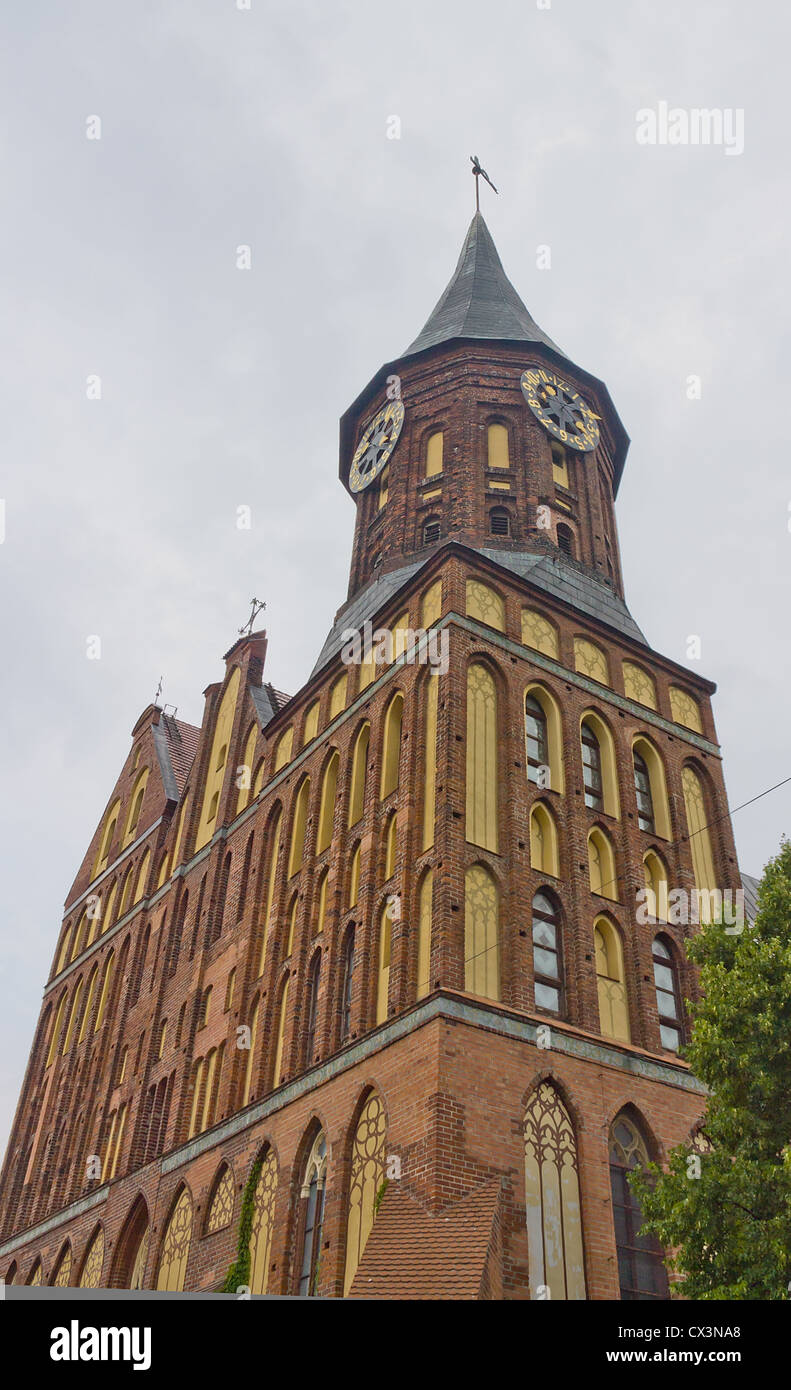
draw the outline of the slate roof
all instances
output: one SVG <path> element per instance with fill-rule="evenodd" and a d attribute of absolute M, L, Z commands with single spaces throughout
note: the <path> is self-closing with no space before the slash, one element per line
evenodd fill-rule
<path fill-rule="evenodd" d="M 506 275 L 491 235 L 482 215 L 477 211 L 471 223 L 453 276 L 421 332 L 403 355 L 408 357 L 430 347 L 458 338 L 502 340 L 542 344 L 565 356 L 562 351 L 537 325 Z"/>
<path fill-rule="evenodd" d="M 197 751 L 200 734 L 199 729 L 162 712 L 158 724 L 154 725 L 152 731 L 165 794 L 169 800 L 179 801 Z"/>
<path fill-rule="evenodd" d="M 753 923 L 757 915 L 758 907 L 758 888 L 760 880 L 750 875 L 742 873 L 741 878 L 745 896 L 744 906 L 745 908 L 745 917 L 749 923 Z"/>
<path fill-rule="evenodd" d="M 467 547 L 573 607 L 578 611 L 598 620 L 632 640 L 647 646 L 647 640 L 632 617 L 625 603 L 612 590 L 561 555 Z M 361 630 L 365 619 L 372 619 L 402 589 L 426 561 L 422 559 L 388 572 L 361 590 L 341 612 L 327 637 L 311 674 L 311 678 L 338 653 L 343 645 L 343 634 L 346 629 Z"/>
<path fill-rule="evenodd" d="M 482 1184 L 465 1197 L 438 1213 L 432 1213 L 392 1182 L 387 1188 L 348 1296 L 353 1299 L 472 1300 L 481 1297 L 500 1195 L 500 1179 L 494 1178 Z"/>
<path fill-rule="evenodd" d="M 289 701 L 291 697 L 282 692 L 278 691 L 269 683 L 265 683 L 259 686 L 250 685 L 249 689 L 258 717 L 262 730 L 270 721 Z"/>

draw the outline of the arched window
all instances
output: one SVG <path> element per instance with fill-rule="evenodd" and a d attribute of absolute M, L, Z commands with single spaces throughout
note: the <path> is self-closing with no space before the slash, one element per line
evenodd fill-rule
<path fill-rule="evenodd" d="M 263 1294 L 267 1291 L 272 1238 L 274 1227 L 274 1214 L 278 1183 L 278 1171 L 276 1158 L 273 1150 L 269 1148 L 264 1155 L 254 1195 L 253 1214 L 250 1242 L 250 1288 L 252 1294 Z"/>
<path fill-rule="evenodd" d="M 195 851 L 199 850 L 208 842 L 215 830 L 220 797 L 224 783 L 230 740 L 240 683 L 240 670 L 236 666 L 230 675 L 219 705 L 208 763 L 201 814 L 196 836 Z"/>
<path fill-rule="evenodd" d="M 574 534 L 572 529 L 564 523 L 559 523 L 556 529 L 558 549 L 564 554 L 570 558 L 575 558 Z"/>
<path fill-rule="evenodd" d="M 321 951 L 317 950 L 311 962 L 308 974 L 306 1008 L 305 1057 L 307 1067 L 312 1064 L 316 1040 L 320 975 L 321 965 Z"/>
<path fill-rule="evenodd" d="M 479 580 L 466 579 L 466 615 L 501 632 L 505 632 L 505 606 L 502 597 L 490 587 Z"/>
<path fill-rule="evenodd" d="M 509 442 L 507 426 L 499 423 L 488 424 L 487 433 L 487 462 L 489 468 L 499 468 L 506 469 L 510 466 L 509 453 Z"/>
<path fill-rule="evenodd" d="M 73 992 L 68 1024 L 64 1037 L 62 1052 L 65 1055 L 69 1050 L 75 1031 L 81 997 L 83 989 L 83 979 L 80 978 Z"/>
<path fill-rule="evenodd" d="M 607 815 L 617 819 L 620 814 L 617 769 L 613 737 L 608 727 L 596 713 L 588 710 L 582 719 L 580 730 L 585 805 L 595 811 L 602 811 Z"/>
<path fill-rule="evenodd" d="M 167 1222 L 162 1245 L 156 1287 L 160 1291 L 181 1292 L 184 1287 L 192 1230 L 193 1208 L 192 1200 L 188 1189 L 183 1187 Z"/>
<path fill-rule="evenodd" d="M 52 1027 L 45 1066 L 48 1067 L 52 1064 L 57 1054 L 58 1045 L 67 997 L 67 992 L 64 990 L 59 1002 Z"/>
<path fill-rule="evenodd" d="M 618 889 L 614 853 L 608 836 L 598 827 L 594 827 L 588 834 L 588 857 L 590 889 L 592 893 L 618 902 Z"/>
<path fill-rule="evenodd" d="M 601 750 L 597 735 L 589 721 L 584 719 L 581 726 L 581 741 L 585 805 L 591 809 L 601 811 L 604 807 Z"/>
<path fill-rule="evenodd" d="M 317 737 L 320 706 L 320 702 L 316 699 L 308 709 L 305 715 L 303 730 L 303 746 L 308 744 Z"/>
<path fill-rule="evenodd" d="M 402 693 L 398 692 L 391 699 L 385 716 L 381 774 L 380 799 L 384 799 L 398 787 L 403 709 L 404 702 Z"/>
<path fill-rule="evenodd" d="M 117 824 L 120 807 L 120 801 L 116 800 L 107 813 L 98 851 L 93 871 L 92 878 L 96 877 L 106 869 L 109 861 L 109 856 Z"/>
<path fill-rule="evenodd" d="M 497 813 L 498 775 L 498 726 L 497 693 L 493 677 L 485 666 L 476 662 L 469 667 L 467 675 L 466 816 L 466 841 L 497 853 L 498 848 L 498 817 Z"/>
<path fill-rule="evenodd" d="M 237 905 L 236 917 L 237 923 L 242 921 L 245 909 L 251 869 L 254 840 L 254 832 L 248 836 L 246 845 Z M 227 880 L 225 886 L 227 890 Z"/>
<path fill-rule="evenodd" d="M 394 811 L 388 819 L 384 835 L 385 851 L 384 880 L 387 881 L 393 874 L 395 870 L 397 847 L 397 817 Z"/>
<path fill-rule="evenodd" d="M 436 676 L 432 674 L 424 687 L 426 696 L 425 717 L 425 755 L 423 779 L 424 785 L 422 847 L 424 851 L 434 844 L 436 803 L 438 692 L 439 682 Z"/>
<path fill-rule="evenodd" d="M 483 865 L 473 865 L 465 873 L 465 989 L 472 993 L 496 1000 L 500 998 L 499 979 L 499 897 L 496 883 L 489 871 Z"/>
<path fill-rule="evenodd" d="M 654 937 L 652 953 L 653 969 L 662 1047 L 677 1052 L 683 1040 L 681 1024 L 682 1014 L 678 975 L 675 959 L 669 946 L 662 935 Z"/>
<path fill-rule="evenodd" d="M 387 504 L 389 485 L 389 465 L 384 468 L 379 477 L 378 484 L 378 490 L 377 509 L 380 510 Z"/>
<path fill-rule="evenodd" d="M 94 1028 L 94 1032 L 98 1032 L 102 1024 L 107 1006 L 114 972 L 114 953 L 111 949 L 107 958 L 104 971 L 102 987 Z"/>
<path fill-rule="evenodd" d="M 370 725 L 366 722 L 359 730 L 354 746 L 349 806 L 348 825 L 353 826 L 361 819 L 364 811 L 367 765 L 368 752 L 370 736 Z"/>
<path fill-rule="evenodd" d="M 28 1286 L 39 1286 L 43 1284 L 43 1268 L 40 1259 L 37 1259 L 34 1264 L 26 1282 Z"/>
<path fill-rule="evenodd" d="M 542 802 L 536 802 L 530 810 L 530 845 L 531 869 L 559 878 L 559 863 L 557 833 L 554 818 L 548 808 Z"/>
<path fill-rule="evenodd" d="M 78 1045 L 83 1041 L 88 1029 L 95 991 L 98 979 L 98 966 L 94 966 L 89 978 L 87 994 L 85 1006 L 83 1012 L 78 1039 Z"/>
<path fill-rule="evenodd" d="M 274 772 L 279 770 L 291 761 L 293 745 L 293 727 L 289 725 L 281 735 L 276 746 L 274 760 Z"/>
<path fill-rule="evenodd" d="M 639 1203 L 628 1181 L 629 1170 L 648 1165 L 648 1156 L 645 1144 L 635 1124 L 622 1112 L 611 1126 L 609 1142 L 610 1175 L 621 1300 L 667 1299 L 669 1295 L 667 1277 L 659 1245 L 652 1236 L 640 1234 L 643 1218 Z"/>
<path fill-rule="evenodd" d="M 555 904 L 547 894 L 538 892 L 532 900 L 532 928 L 535 1000 L 536 1008 L 559 1014 L 563 1011 L 562 983 L 559 916 Z"/>
<path fill-rule="evenodd" d="M 622 945 L 620 935 L 608 918 L 598 917 L 594 926 L 594 939 L 601 1034 L 619 1041 L 630 1042 L 630 1029 Z"/>
<path fill-rule="evenodd" d="M 144 896 L 147 880 L 151 857 L 150 849 L 147 848 L 141 860 L 132 902 L 133 905 L 137 904 Z"/>
<path fill-rule="evenodd" d="M 287 976 L 282 988 L 278 1018 L 274 1064 L 273 1069 L 273 1088 L 277 1088 L 283 1082 L 285 1071 L 285 1036 L 289 988 L 289 980 Z"/>
<path fill-rule="evenodd" d="M 261 920 L 262 939 L 260 957 L 258 967 L 257 978 L 263 973 L 269 933 L 273 925 L 273 907 L 276 875 L 282 823 L 282 812 L 278 810 L 274 819 L 271 823 L 268 837 L 269 841 L 269 857 L 266 892 L 266 898 Z"/>
<path fill-rule="evenodd" d="M 99 1226 L 91 1240 L 85 1255 L 78 1285 L 83 1288 L 101 1288 L 101 1275 L 104 1262 L 105 1242 L 103 1227 Z"/>
<path fill-rule="evenodd" d="M 51 1281 L 52 1285 L 56 1287 L 65 1287 L 69 1286 L 71 1278 L 72 1262 L 72 1253 L 70 1244 L 67 1242 L 61 1254 L 56 1268 L 56 1272 Z"/>
<path fill-rule="evenodd" d="M 525 696 L 525 729 L 527 772 L 528 780 L 542 786 L 548 785 L 549 763 L 549 750 L 546 714 L 534 694 L 530 693 Z"/>
<path fill-rule="evenodd" d="M 376 1025 L 386 1021 L 388 1013 L 388 1001 L 391 953 L 391 919 L 389 902 L 386 902 L 381 910 L 378 949 L 376 1014 Z"/>
<path fill-rule="evenodd" d="M 347 933 L 344 945 L 342 963 L 341 996 L 341 1018 L 340 1039 L 341 1043 L 347 1041 L 351 1034 L 352 999 L 355 943 L 355 930 L 352 925 Z"/>
<path fill-rule="evenodd" d="M 576 1139 L 570 1116 L 554 1086 L 546 1080 L 536 1088 L 527 1106 L 524 1123 L 525 1187 L 531 1298 L 541 1298 L 547 1290 L 551 1299 L 584 1300 L 586 1295 Z"/>
<path fill-rule="evenodd" d="M 139 774 L 134 786 L 130 799 L 130 807 L 121 846 L 123 849 L 134 840 L 137 833 L 148 777 L 148 769 L 146 768 Z"/>
<path fill-rule="evenodd" d="M 667 921 L 668 911 L 668 884 L 667 871 L 662 861 L 657 854 L 649 850 L 644 857 L 643 862 L 646 893 L 646 910 L 648 917 L 654 920 Z"/>
<path fill-rule="evenodd" d="M 489 513 L 489 530 L 491 535 L 509 537 L 511 529 L 509 512 L 505 508 L 497 507 L 491 509 Z"/>
<path fill-rule="evenodd" d="M 433 872 L 430 868 L 423 876 L 420 887 L 418 906 L 417 984 L 416 998 L 420 999 L 429 993 L 430 986 L 432 933 L 433 883 Z"/>
<path fill-rule="evenodd" d="M 442 583 L 441 579 L 434 582 L 423 594 L 421 604 L 421 627 L 428 629 L 440 620 L 442 612 Z"/>
<path fill-rule="evenodd" d="M 223 1165 L 214 1184 L 214 1188 L 209 1207 L 206 1229 L 209 1235 L 228 1226 L 232 1220 L 234 1205 L 234 1183 L 232 1171 L 227 1165 Z"/>
<path fill-rule="evenodd" d="M 428 437 L 426 448 L 425 476 L 430 477 L 442 473 L 443 469 L 443 431 L 436 431 Z"/>
<path fill-rule="evenodd" d="M 329 876 L 329 869 L 327 868 L 321 873 L 318 884 L 317 905 L 315 928 L 315 934 L 318 935 L 322 933 L 324 929 L 326 914 Z"/>
<path fill-rule="evenodd" d="M 301 870 L 304 856 L 308 808 L 310 792 L 310 778 L 305 778 L 301 784 L 297 793 L 293 818 L 288 873 L 289 879 Z"/>
<path fill-rule="evenodd" d="M 329 845 L 332 838 L 339 763 L 339 753 L 335 749 L 326 767 L 322 782 L 320 801 L 319 821 L 316 853 L 320 855 Z"/>
<path fill-rule="evenodd" d="M 376 1091 L 372 1091 L 365 1102 L 355 1132 L 352 1147 L 348 1208 L 344 1286 L 344 1297 L 348 1294 L 375 1219 L 377 1198 L 385 1178 L 386 1122 L 382 1099 Z"/>
<path fill-rule="evenodd" d="M 300 1194 L 301 1216 L 299 1275 L 297 1292 L 300 1297 L 317 1296 L 322 1239 L 327 1158 L 327 1145 L 323 1132 L 319 1131 L 314 1141 L 306 1162 Z"/>
<path fill-rule="evenodd" d="M 682 784 L 685 806 L 690 849 L 696 886 L 700 901 L 699 915 L 702 922 L 710 922 L 712 915 L 709 895 L 716 891 L 716 879 L 705 797 L 701 780 L 691 766 L 685 766 L 682 771 Z"/>
<path fill-rule="evenodd" d="M 150 1235 L 150 1228 L 146 1219 L 145 1225 L 138 1237 L 134 1250 L 131 1266 L 129 1285 L 130 1290 L 139 1290 L 143 1288 L 148 1254 Z"/>
<path fill-rule="evenodd" d="M 633 752 L 634 778 L 638 815 L 639 828 L 653 834 L 655 830 L 653 804 L 651 793 L 650 780 L 647 767 L 643 758 L 635 749 Z"/>
<path fill-rule="evenodd" d="M 433 515 L 425 519 L 422 529 L 422 542 L 423 546 L 435 544 L 441 538 L 441 523 L 439 517 Z"/>

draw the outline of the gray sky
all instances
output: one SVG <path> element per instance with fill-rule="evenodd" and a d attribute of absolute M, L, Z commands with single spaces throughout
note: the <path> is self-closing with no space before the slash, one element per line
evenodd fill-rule
<path fill-rule="evenodd" d="M 468 156 L 477 152 L 501 191 L 481 199 L 507 272 L 538 322 L 576 362 L 606 381 L 633 442 L 617 507 L 629 606 L 654 648 L 684 663 L 688 635 L 701 635 L 700 671 L 718 682 L 715 710 L 732 807 L 791 774 L 787 711 L 791 476 L 785 414 L 789 356 L 786 60 L 791 24 L 781 3 L 630 0 L 530 0 L 283 3 L 223 0 L 84 0 L 78 6 L 32 0 L 4 12 L 2 148 L 3 441 L 0 483 L 8 514 L 0 558 L 2 648 L 0 949 L 0 1141 L 5 1144 L 60 923 L 63 901 L 128 749 L 131 729 L 165 673 L 165 699 L 200 724 L 203 687 L 217 679 L 253 593 L 268 600 L 269 680 L 291 693 L 304 682 L 346 590 L 354 511 L 337 478 L 337 419 L 368 379 L 413 339 L 451 275 L 474 206 Z M 729 157 L 723 147 L 638 145 L 635 112 L 659 104 L 745 110 L 745 153 Z M 742 867 L 758 874 L 791 821 L 791 786 L 736 814 L 734 826 Z M 88 374 L 102 376 L 102 400 L 86 400 Z M 253 507 L 252 530 L 236 529 L 238 505 Z M 102 636 L 102 660 L 86 659 L 88 635 Z M 252 247 L 252 270 L 236 269 L 238 245 Z M 537 246 L 551 246 L 552 270 L 537 269 Z M 89 116 L 101 116 L 102 140 L 85 138 Z M 702 377 L 701 399 L 687 399 L 687 377 Z M 401 118 L 401 139 L 386 138 L 391 115 Z"/>

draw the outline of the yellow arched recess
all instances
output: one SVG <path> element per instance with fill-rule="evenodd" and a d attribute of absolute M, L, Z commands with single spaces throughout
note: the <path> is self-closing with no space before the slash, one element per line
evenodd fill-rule
<path fill-rule="evenodd" d="M 645 885 L 647 891 L 646 902 L 646 910 L 649 916 L 658 921 L 667 921 L 668 907 L 668 882 L 667 871 L 661 858 L 654 851 L 648 851 L 645 855 L 643 861 Z"/>
<path fill-rule="evenodd" d="M 330 844 L 332 837 L 339 765 L 339 753 L 335 749 L 325 769 L 321 787 L 318 831 L 316 849 L 317 854 L 322 853 Z"/>
<path fill-rule="evenodd" d="M 269 933 L 273 923 L 273 902 L 282 824 L 282 812 L 278 811 L 275 819 L 271 824 L 269 835 L 269 861 L 267 879 L 266 897 L 261 921 L 262 927 L 262 944 L 258 972 L 258 977 L 263 973 Z"/>
<path fill-rule="evenodd" d="M 433 845 L 435 832 L 438 705 L 438 677 L 430 674 L 424 687 L 426 696 L 426 737 L 424 771 L 423 832 L 422 847 L 425 850 Z"/>
<path fill-rule="evenodd" d="M 101 1275 L 104 1262 L 105 1246 L 104 1229 L 100 1226 L 93 1237 L 85 1257 L 79 1282 L 79 1286 L 85 1288 L 99 1288 L 101 1284 Z"/>
<path fill-rule="evenodd" d="M 82 1020 L 78 1040 L 78 1045 L 82 1042 L 87 1033 L 98 977 L 98 966 L 94 966 L 89 979 L 86 1002 L 83 1012 Z"/>
<path fill-rule="evenodd" d="M 498 849 L 497 783 L 497 741 L 498 737 L 497 694 L 494 679 L 485 666 L 475 663 L 469 667 L 467 678 L 466 816 L 466 840 L 495 853 Z"/>
<path fill-rule="evenodd" d="M 582 1300 L 586 1298 L 576 1138 L 570 1115 L 551 1082 L 542 1082 L 534 1092 L 527 1106 L 524 1123 L 525 1189 L 531 1299 L 540 1297 L 538 1290 L 544 1286 L 553 1300 Z"/>
<path fill-rule="evenodd" d="M 258 733 L 257 727 L 254 722 L 248 731 L 245 741 L 243 756 L 241 767 L 237 771 L 237 783 L 241 780 L 237 799 L 236 812 L 237 816 L 246 807 L 251 798 L 253 783 L 253 768 L 256 742 Z"/>
<path fill-rule="evenodd" d="M 533 805 L 530 814 L 530 841 L 531 867 L 535 870 L 557 878 L 560 877 L 557 832 L 554 817 L 549 809 L 540 801 Z"/>
<path fill-rule="evenodd" d="M 588 834 L 588 856 L 590 891 L 613 901 L 618 901 L 618 889 L 614 853 L 609 838 L 600 827 L 594 827 Z"/>
<path fill-rule="evenodd" d="M 662 760 L 653 744 L 643 736 L 637 736 L 633 741 L 633 752 L 640 755 L 648 768 L 654 819 L 655 834 L 668 841 L 671 837 L 670 816 L 664 768 Z"/>
<path fill-rule="evenodd" d="M 630 1042 L 630 1029 L 622 945 L 620 935 L 608 918 L 598 917 L 594 925 L 594 939 L 600 1021 L 600 1028 L 603 1035 L 624 1042 Z"/>
<path fill-rule="evenodd" d="M 267 1291 L 278 1179 L 277 1162 L 273 1150 L 269 1149 L 263 1161 L 255 1191 L 250 1243 L 250 1290 L 252 1294 L 263 1294 Z"/>
<path fill-rule="evenodd" d="M 421 624 L 424 629 L 428 629 L 440 620 L 442 608 L 442 580 L 437 580 L 426 590 L 422 598 L 421 609 Z"/>
<path fill-rule="evenodd" d="M 487 458 L 489 467 L 506 469 L 510 466 L 509 453 L 509 441 L 507 427 L 501 424 L 495 423 L 489 425 L 487 431 Z"/>
<path fill-rule="evenodd" d="M 357 905 L 359 894 L 361 858 L 361 845 L 359 843 L 353 853 L 351 865 L 349 897 L 349 909 Z"/>
<path fill-rule="evenodd" d="M 189 1191 L 185 1186 L 180 1194 L 168 1222 L 163 1241 L 156 1287 L 160 1291 L 183 1291 L 192 1232 L 193 1206 Z"/>
<path fill-rule="evenodd" d="M 700 779 L 691 766 L 685 766 L 682 771 L 682 783 L 690 847 L 697 892 L 703 895 L 700 905 L 700 918 L 705 922 L 712 919 L 708 894 L 715 891 L 717 887 L 712 846 L 707 823 L 706 803 L 702 784 Z"/>
<path fill-rule="evenodd" d="M 320 708 L 320 703 L 317 699 L 311 705 L 306 712 L 303 730 L 303 746 L 306 745 L 316 738 L 318 731 L 318 724 Z"/>
<path fill-rule="evenodd" d="M 385 1177 L 386 1121 L 383 1103 L 378 1093 L 373 1090 L 365 1103 L 356 1129 L 352 1147 L 346 1242 L 346 1256 L 344 1282 L 344 1297 L 348 1294 L 361 1259 L 376 1216 L 376 1201 Z"/>
<path fill-rule="evenodd" d="M 136 884 L 132 901 L 133 905 L 137 903 L 143 898 L 145 892 L 151 857 L 151 850 L 147 848 L 141 860 Z"/>
<path fill-rule="evenodd" d="M 427 443 L 425 476 L 430 477 L 442 473 L 443 469 L 443 435 L 442 431 L 435 431 L 429 438 Z"/>
<path fill-rule="evenodd" d="M 317 934 L 323 933 L 326 914 L 328 883 L 329 879 L 329 869 L 325 869 L 320 878 L 319 885 L 318 900 L 315 930 Z"/>
<path fill-rule="evenodd" d="M 672 717 L 679 724 L 699 733 L 703 733 L 700 709 L 698 703 L 689 693 L 675 686 L 671 686 L 669 692 Z"/>
<path fill-rule="evenodd" d="M 546 725 L 550 775 L 550 789 L 562 794 L 565 789 L 563 751 L 563 734 L 560 710 L 558 703 L 552 694 L 542 684 L 532 684 L 527 686 L 524 693 L 525 699 L 530 695 L 541 705 L 546 721 Z"/>
<path fill-rule="evenodd" d="M 640 666 L 628 661 L 623 661 L 623 670 L 624 688 L 626 696 L 653 710 L 658 710 L 656 686 L 652 676 Z"/>
<path fill-rule="evenodd" d="M 108 955 L 105 965 L 102 986 L 94 1028 L 97 1033 L 102 1024 L 107 1005 L 114 972 L 115 955 L 112 949 Z"/>
<path fill-rule="evenodd" d="M 473 865 L 465 873 L 465 987 L 469 992 L 496 1000 L 500 999 L 499 966 L 499 896 L 497 886 L 490 872 L 483 865 Z"/>
<path fill-rule="evenodd" d="M 82 977 L 78 982 L 73 993 L 69 1019 L 64 1038 L 62 1049 L 63 1056 L 68 1052 L 73 1038 L 76 1025 L 79 1007 L 83 989 L 83 982 Z"/>
<path fill-rule="evenodd" d="M 468 616 L 502 632 L 505 632 L 505 608 L 503 599 L 491 588 L 479 580 L 466 579 L 466 612 Z"/>
<path fill-rule="evenodd" d="M 170 859 L 167 853 L 162 856 L 156 884 L 157 888 L 162 887 L 170 876 Z"/>
<path fill-rule="evenodd" d="M 310 789 L 310 778 L 305 778 L 301 784 L 296 798 L 292 829 L 288 871 L 289 878 L 301 870 L 303 863 Z"/>
<path fill-rule="evenodd" d="M 288 958 L 292 955 L 294 943 L 296 926 L 299 906 L 299 895 L 295 893 L 290 908 L 288 918 L 288 934 L 286 944 L 285 957 Z"/>
<path fill-rule="evenodd" d="M 64 967 L 67 961 L 68 957 L 70 943 L 73 939 L 70 928 L 68 925 L 64 930 L 61 940 L 60 947 L 55 967 L 55 972 L 56 976 Z"/>
<path fill-rule="evenodd" d="M 284 1054 L 285 1032 L 288 1002 L 289 982 L 288 977 L 283 987 L 278 1018 L 278 1023 L 273 1074 L 273 1087 L 277 1088 L 282 1082 L 284 1070 Z"/>
<path fill-rule="evenodd" d="M 336 679 L 331 688 L 330 695 L 329 714 L 329 718 L 334 719 L 346 708 L 348 680 L 348 673 L 345 672 Z"/>
<path fill-rule="evenodd" d="M 173 871 L 179 866 L 181 853 L 183 845 L 183 837 L 189 801 L 189 791 L 185 792 L 180 814 L 175 838 L 171 864 L 171 870 Z"/>
<path fill-rule="evenodd" d="M 404 703 L 403 696 L 399 691 L 391 698 L 385 717 L 381 772 L 380 799 L 384 799 L 398 787 L 403 709 Z"/>
<path fill-rule="evenodd" d="M 94 865 L 92 877 L 94 878 L 104 871 L 109 861 L 109 854 L 117 823 L 120 806 L 120 800 L 116 800 L 112 805 L 107 813 L 98 851 Z"/>
<path fill-rule="evenodd" d="M 86 932 L 87 922 L 87 910 L 83 910 L 74 933 L 72 941 L 71 960 L 74 960 L 83 949 Z"/>
<path fill-rule="evenodd" d="M 118 886 L 117 879 L 113 884 L 107 897 L 106 901 L 102 903 L 101 922 L 101 934 L 107 931 L 112 924 L 112 917 Z"/>
<path fill-rule="evenodd" d="M 149 774 L 149 769 L 145 768 L 138 774 L 130 799 L 129 809 L 121 847 L 124 848 L 135 839 L 140 818 L 144 796 Z"/>
<path fill-rule="evenodd" d="M 587 724 L 595 735 L 598 742 L 601 765 L 603 808 L 605 814 L 620 820 L 620 804 L 615 746 L 612 734 L 608 726 L 595 711 L 587 710 L 583 715 L 580 722 L 581 732 L 583 723 Z"/>
<path fill-rule="evenodd" d="M 392 625 L 392 648 L 393 660 L 396 660 L 404 654 L 408 644 L 407 638 L 410 630 L 409 621 L 409 613 L 405 610 L 395 621 Z"/>
<path fill-rule="evenodd" d="M 274 771 L 278 771 L 290 761 L 292 756 L 293 742 L 293 727 L 289 726 L 280 737 L 276 746 L 274 761 Z"/>
<path fill-rule="evenodd" d="M 251 1013 L 251 1021 L 249 1025 L 249 1046 L 245 1070 L 245 1076 L 241 1104 L 242 1108 L 246 1107 L 249 1102 L 253 1076 L 258 1029 L 259 1017 L 261 1006 L 260 1000 L 256 997 L 253 1002 Z"/>
<path fill-rule="evenodd" d="M 55 1016 L 51 1034 L 49 1044 L 45 1066 L 48 1067 L 52 1064 L 57 1053 L 58 1042 L 62 1025 L 64 1011 L 67 999 L 67 993 L 65 990 L 60 999 Z"/>
<path fill-rule="evenodd" d="M 235 667 L 229 679 L 219 707 L 208 765 L 201 814 L 196 837 L 195 848 L 196 853 L 208 842 L 215 830 L 220 798 L 222 791 L 240 683 L 240 669 Z"/>
<path fill-rule="evenodd" d="M 429 869 L 422 878 L 419 894 L 418 917 L 417 977 L 416 999 L 420 999 L 429 994 L 431 962 L 433 893 L 433 871 Z"/>
<path fill-rule="evenodd" d="M 521 632 L 523 644 L 552 658 L 558 659 L 559 652 L 557 631 L 553 624 L 543 615 L 534 609 L 523 608 L 521 616 Z"/>
<path fill-rule="evenodd" d="M 366 722 L 359 730 L 354 746 L 348 820 L 349 827 L 355 825 L 362 817 L 364 809 L 368 749 L 370 737 L 370 725 Z"/>
<path fill-rule="evenodd" d="M 376 1016 L 376 1024 L 386 1022 L 388 1009 L 388 999 L 391 953 L 391 921 L 387 903 L 381 910 L 378 951 Z"/>
<path fill-rule="evenodd" d="M 574 637 L 575 670 L 604 685 L 610 685 L 607 657 L 603 650 L 595 644 L 584 638 Z"/>
<path fill-rule="evenodd" d="M 385 831 L 385 861 L 384 878 L 386 882 L 393 874 L 395 869 L 397 850 L 397 817 L 394 811 L 388 818 Z"/>

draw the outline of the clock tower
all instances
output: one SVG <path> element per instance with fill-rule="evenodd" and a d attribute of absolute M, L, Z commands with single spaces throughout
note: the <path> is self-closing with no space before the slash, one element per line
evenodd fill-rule
<path fill-rule="evenodd" d="M 666 1299 L 669 1289 L 660 1250 L 645 1238 L 627 1171 L 692 1139 L 706 1100 L 683 1055 L 697 983 L 685 942 L 740 884 L 707 678 L 654 651 L 625 603 L 614 506 L 629 441 L 605 385 L 569 358 L 536 324 L 506 276 L 484 219 L 476 212 L 451 281 L 416 340 L 372 378 L 340 420 L 340 478 L 357 508 L 348 593 L 304 686 L 290 697 L 265 680 L 266 634 L 246 630 L 225 654 L 223 678 L 208 686 L 200 729 L 150 706 L 134 724 L 130 749 L 68 896 L 0 1185 L 0 1272 L 7 1282 L 192 1290 L 249 1287 L 253 1293 L 384 1299 Z M 359 637 L 374 628 L 392 640 L 374 649 Z"/>

